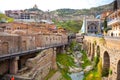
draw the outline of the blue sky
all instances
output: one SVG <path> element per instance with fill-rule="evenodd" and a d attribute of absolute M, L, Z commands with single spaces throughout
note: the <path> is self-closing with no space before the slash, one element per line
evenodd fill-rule
<path fill-rule="evenodd" d="M 52 10 L 63 8 L 79 9 L 88 8 L 94 7 L 110 3 L 114 0 L 0 0 L 0 11 L 4 12 L 4 10 L 14 10 L 27 9 L 33 7 L 34 4 L 37 4 L 38 8 L 44 11 L 47 11 L 49 8 L 50 12 Z"/>

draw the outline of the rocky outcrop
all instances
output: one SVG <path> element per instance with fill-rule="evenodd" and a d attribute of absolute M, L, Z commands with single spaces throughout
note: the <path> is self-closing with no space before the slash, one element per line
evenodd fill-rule
<path fill-rule="evenodd" d="M 83 70 L 85 73 L 91 71 L 93 68 L 93 66 L 88 66 Z"/>
<path fill-rule="evenodd" d="M 38 53 L 36 57 L 32 58 L 30 58 L 26 61 L 26 65 L 24 69 L 21 69 L 17 76 L 15 76 L 15 79 L 20 80 L 44 80 L 45 76 L 47 76 L 47 75 L 51 69 L 53 69 L 56 63 L 55 57 L 56 59 L 56 54 L 53 48 L 49 49 L 48 49 L 41 51 L 43 52 Z"/>

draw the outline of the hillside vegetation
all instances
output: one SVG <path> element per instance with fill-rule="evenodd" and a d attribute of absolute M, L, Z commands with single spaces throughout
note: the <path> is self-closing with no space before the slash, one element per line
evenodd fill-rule
<path fill-rule="evenodd" d="M 0 22 L 13 22 L 15 20 L 12 18 L 8 17 L 4 14 L 0 13 Z"/>
<path fill-rule="evenodd" d="M 64 21 L 60 22 L 54 21 L 58 28 L 62 27 L 63 28 L 67 30 L 69 32 L 76 33 L 81 29 L 82 25 L 82 21 L 74 21 L 68 20 L 70 21 Z"/>
<path fill-rule="evenodd" d="M 74 16 L 85 15 L 94 15 L 95 16 L 105 11 L 112 10 L 113 10 L 113 1 L 112 3 L 101 6 L 97 7 L 94 7 L 90 9 L 65 9 L 67 8 L 61 9 L 56 9 L 58 10 L 51 11 L 51 13 L 55 13 L 59 15 L 60 16 L 64 17 L 68 15 Z M 118 6 L 120 9 L 120 0 L 118 0 Z"/>

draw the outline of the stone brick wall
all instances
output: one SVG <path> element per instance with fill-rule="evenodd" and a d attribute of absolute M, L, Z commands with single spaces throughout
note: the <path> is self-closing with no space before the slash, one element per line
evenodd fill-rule
<path fill-rule="evenodd" d="M 2 75 L 8 73 L 9 67 L 9 61 L 7 60 L 3 61 L 1 61 L 0 64 L 0 75 Z"/>
<path fill-rule="evenodd" d="M 46 34 L 48 33 L 44 34 L 40 34 L 24 35 L 19 36 L 17 35 L 9 34 L 2 32 L 4 33 L 0 34 L 0 56 L 6 55 L 8 54 L 12 54 L 24 51 L 27 51 L 39 48 L 40 47 L 45 47 L 54 46 L 58 44 L 63 44 L 63 45 L 68 43 L 68 37 L 67 35 L 59 34 Z M 51 50 L 44 51 L 40 54 L 41 56 L 37 61 L 40 61 L 38 62 L 35 60 L 33 60 L 33 62 L 35 61 L 36 63 L 36 64 L 39 63 L 40 65 L 35 66 L 32 64 L 34 67 L 35 68 L 31 67 L 33 72 L 34 73 L 37 73 L 35 72 L 34 71 L 34 70 L 36 71 L 37 68 L 39 68 L 41 69 L 37 71 L 40 71 L 41 75 L 43 75 L 44 77 L 44 71 L 46 76 L 47 73 L 49 73 L 45 71 L 47 71 L 48 71 L 53 68 L 55 69 L 57 68 L 56 65 L 56 50 L 54 51 L 50 49 Z M 7 69 L 5 70 L 1 70 L 1 73 L 1 74 L 8 73 L 9 69 L 8 70 L 8 66 L 11 68 L 10 73 L 15 74 L 19 71 L 18 70 L 25 66 L 25 62 L 26 62 L 28 58 L 30 58 L 34 57 L 34 54 L 32 54 L 33 56 L 26 55 L 16 56 L 20 58 L 18 59 L 15 58 L 17 57 L 11 58 L 10 56 L 11 62 L 12 63 L 10 63 L 6 61 L 3 63 L 2 64 L 0 60 L 0 62 L 1 66 L 0 64 L 0 70 L 3 66 Z M 64 51 L 63 47 L 59 46 L 61 47 L 60 50 L 63 51 Z M 43 69 L 40 68 L 43 67 Z M 30 68 L 29 66 L 26 67 L 29 67 Z M 46 70 L 44 70 L 45 68 Z"/>
<path fill-rule="evenodd" d="M 21 40 L 19 36 L 12 36 L 8 35 L 10 36 L 0 36 L 0 54 L 3 54 L 1 55 L 6 54 L 11 54 L 17 52 L 19 52 L 20 46 L 20 41 L 21 43 L 20 39 Z"/>
<path fill-rule="evenodd" d="M 21 44 L 21 49 L 22 51 L 27 50 L 31 50 L 36 48 L 35 41 L 35 35 L 31 35 L 29 36 L 21 36 L 22 41 Z"/>
<path fill-rule="evenodd" d="M 55 54 L 53 49 L 49 49 L 45 50 L 39 53 L 36 57 L 28 59 L 26 63 L 26 65 L 30 70 L 31 68 L 30 73 L 28 77 L 34 77 L 34 79 L 36 79 L 43 80 L 45 76 L 49 73 L 50 69 L 53 69 L 53 66 L 57 65 L 56 64 L 56 60 L 52 58 L 54 58 L 55 57 L 56 59 L 56 55 L 57 54 Z"/>
<path fill-rule="evenodd" d="M 59 44 L 67 44 L 68 42 L 68 37 L 67 35 L 59 34 L 40 34 L 30 35 L 26 35 L 18 36 L 9 34 L 9 35 L 4 36 L 6 35 L 4 35 L 0 36 L 0 54 L 6 54 L 11 53 L 11 54 L 16 52 L 20 52 L 30 50 L 36 49 L 38 47 L 44 47 L 53 46 Z"/>
<path fill-rule="evenodd" d="M 91 57 L 91 59 L 96 55 L 98 55 L 98 51 L 97 53 L 98 47 L 97 49 L 98 45 L 100 49 L 100 56 L 102 59 L 102 64 L 103 70 L 105 65 L 107 69 L 108 68 L 109 71 L 112 71 L 112 74 L 109 74 L 108 78 L 111 80 L 120 80 L 116 78 L 120 75 L 119 71 L 120 69 L 118 66 L 120 64 L 118 64 L 120 60 L 120 40 L 118 39 L 105 38 L 101 38 L 89 36 L 85 36 L 84 41 L 83 39 L 83 44 L 84 44 L 83 48 L 86 50 L 87 54 L 91 54 L 87 56 Z M 94 44 L 95 46 L 93 47 L 92 45 Z M 93 48 L 95 49 L 93 52 Z"/>

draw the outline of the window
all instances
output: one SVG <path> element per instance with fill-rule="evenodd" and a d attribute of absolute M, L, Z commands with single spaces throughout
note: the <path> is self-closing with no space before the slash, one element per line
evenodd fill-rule
<path fill-rule="evenodd" d="M 60 36 L 59 39 L 60 41 Z"/>
<path fill-rule="evenodd" d="M 19 27 L 16 28 L 19 29 Z"/>
<path fill-rule="evenodd" d="M 92 29 L 93 29 L 92 25 L 91 28 Z"/>
<path fill-rule="evenodd" d="M 96 27 L 95 28 L 96 30 Z"/>
<path fill-rule="evenodd" d="M 46 42 L 48 39 L 48 37 L 46 37 Z"/>
<path fill-rule="evenodd" d="M 111 33 L 111 36 L 113 36 L 113 33 Z"/>
<path fill-rule="evenodd" d="M 89 30 L 89 25 L 88 28 Z"/>

